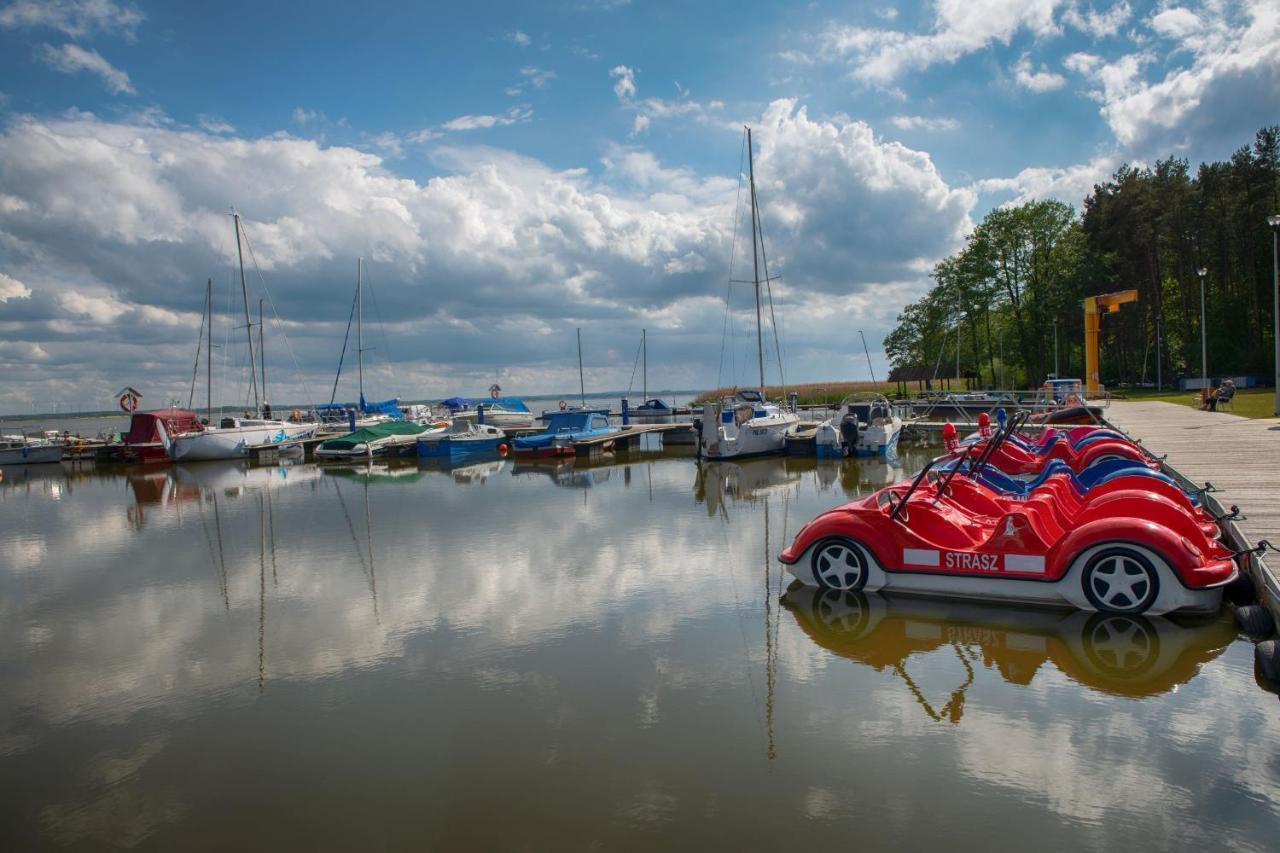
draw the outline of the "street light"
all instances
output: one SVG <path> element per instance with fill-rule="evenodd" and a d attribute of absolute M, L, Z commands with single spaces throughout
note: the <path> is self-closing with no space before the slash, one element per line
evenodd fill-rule
<path fill-rule="evenodd" d="M 1058 341 L 1058 322 L 1057 318 L 1053 318 L 1054 342 L 1054 373 L 1055 379 L 1060 377 L 1058 356 L 1059 352 Z"/>
<path fill-rule="evenodd" d="M 1280 417 L 1280 245 L 1280 214 L 1268 217 L 1267 222 L 1273 230 L 1273 299 L 1274 303 L 1273 314 L 1273 334 L 1275 350 L 1276 387 L 1275 392 L 1274 413 Z"/>
<path fill-rule="evenodd" d="M 1202 393 L 1207 395 L 1209 387 L 1207 371 L 1207 353 L 1205 315 L 1205 277 L 1208 269 L 1202 267 L 1197 269 L 1197 273 L 1200 279 L 1201 311 L 1202 364 Z"/>

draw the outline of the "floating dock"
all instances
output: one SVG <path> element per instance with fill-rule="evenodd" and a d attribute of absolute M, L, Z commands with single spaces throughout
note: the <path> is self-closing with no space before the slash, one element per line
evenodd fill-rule
<path fill-rule="evenodd" d="M 1233 548 L 1252 547 L 1264 539 L 1280 547 L 1280 419 L 1251 419 L 1220 412 L 1210 412 L 1170 403 L 1154 401 L 1113 402 L 1106 412 L 1106 419 L 1157 456 L 1164 455 L 1167 472 L 1197 488 L 1210 481 L 1216 490 L 1206 495 L 1206 502 L 1220 504 L 1215 513 L 1236 504 L 1244 517 L 1226 523 L 1229 531 L 1236 539 Z M 1275 553 L 1269 554 L 1270 567 L 1266 557 L 1252 556 L 1251 564 L 1261 600 L 1280 624 L 1280 583 L 1276 573 L 1280 566 Z"/>

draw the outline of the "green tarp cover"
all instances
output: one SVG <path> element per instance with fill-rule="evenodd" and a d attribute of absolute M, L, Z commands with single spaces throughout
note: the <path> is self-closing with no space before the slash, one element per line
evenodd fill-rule
<path fill-rule="evenodd" d="M 426 426 L 410 422 L 393 420 L 363 428 L 347 435 L 324 442 L 322 448 L 334 450 L 350 450 L 359 445 L 371 442 L 394 435 L 417 435 L 427 430 Z"/>

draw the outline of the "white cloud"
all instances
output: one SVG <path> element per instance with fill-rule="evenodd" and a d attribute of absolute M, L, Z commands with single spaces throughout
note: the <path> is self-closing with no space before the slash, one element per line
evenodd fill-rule
<path fill-rule="evenodd" d="M 1013 68 L 1015 81 L 1018 86 L 1038 94 L 1057 90 L 1063 88 L 1067 82 L 1065 77 L 1049 70 L 1042 64 L 1039 70 L 1033 70 L 1029 55 L 1024 53 Z"/>
<path fill-rule="evenodd" d="M 1114 155 L 1102 155 L 1087 163 L 1066 167 L 1028 167 L 1012 177 L 983 179 L 976 182 L 971 189 L 979 193 L 1008 196 L 1007 205 L 1018 205 L 1037 200 L 1054 199 L 1078 207 L 1084 198 L 1092 193 L 1095 185 L 1108 180 L 1121 163 Z"/>
<path fill-rule="evenodd" d="M 0 303 L 6 302 L 12 299 L 28 299 L 31 295 L 31 290 L 18 280 L 4 273 L 0 273 Z"/>
<path fill-rule="evenodd" d="M 934 64 L 953 62 L 994 42 L 1009 44 L 1015 35 L 1025 30 L 1038 38 L 1048 38 L 1061 32 L 1053 16 L 1063 0 L 936 0 L 932 33 L 918 33 L 838 25 L 830 25 L 819 38 L 824 54 L 832 58 L 845 58 L 851 62 L 855 79 L 886 87 L 907 70 L 922 70 Z"/>
<path fill-rule="evenodd" d="M 960 124 L 956 119 L 948 117 L 931 117 L 904 115 L 895 115 L 889 120 L 897 129 L 909 131 L 918 130 L 929 132 L 937 132 L 952 131 L 958 129 Z"/>
<path fill-rule="evenodd" d="M 630 135 L 634 137 L 646 133 L 650 126 L 651 121 L 648 115 L 642 114 L 637 114 L 634 118 L 633 126 Z"/>
<path fill-rule="evenodd" d="M 1104 62 L 1102 57 L 1085 52 L 1075 52 L 1067 56 L 1063 62 L 1064 67 L 1071 72 L 1085 76 L 1092 75 Z"/>
<path fill-rule="evenodd" d="M 529 121 L 533 115 L 533 111 L 525 107 L 515 107 L 500 115 L 463 115 L 445 122 L 441 126 L 444 131 L 466 131 L 478 129 L 486 129 L 498 126 L 506 126 Z"/>
<path fill-rule="evenodd" d="M 523 47 L 530 45 L 531 41 L 530 37 L 526 33 L 516 30 L 507 33 L 505 37 L 508 41 Z"/>
<path fill-rule="evenodd" d="M 151 393 L 160 398 L 184 391 L 205 277 L 224 280 L 235 259 L 227 208 L 242 210 L 251 247 L 250 285 L 258 288 L 257 266 L 286 325 L 303 376 L 280 374 L 280 398 L 310 400 L 305 381 L 323 384 L 341 339 L 350 304 L 354 257 L 365 256 L 400 379 L 388 392 L 415 395 L 492 382 L 494 367 L 520 365 L 520 392 L 557 391 L 576 380 L 560 334 L 584 317 L 602 338 L 620 341 L 644 324 L 664 341 L 666 369 L 692 386 L 716 380 L 710 342 L 719 340 L 738 160 L 737 143 L 724 137 L 724 168 L 712 176 L 662 164 L 643 148 L 613 151 L 598 177 L 583 169 L 558 170 L 508 151 L 476 146 L 437 146 L 430 180 L 399 178 L 374 153 L 283 135 L 245 139 L 176 125 L 111 121 L 77 113 L 57 120 L 18 119 L 0 131 L 0 236 L 7 276 L 21 280 L 32 296 L 0 303 L 0 333 L 16 346 L 40 345 L 50 355 L 42 381 L 73 400 L 130 378 L 116 372 L 146 361 Z M 926 153 L 877 138 L 866 124 L 846 119 L 814 120 L 793 101 L 778 101 L 753 123 L 758 149 L 756 172 L 784 322 L 804 323 L 807 330 L 788 367 L 795 380 L 820 374 L 845 344 L 838 319 L 821 307 L 870 305 L 870 292 L 909 299 L 926 285 L 929 264 L 955 249 L 972 223 L 973 191 L 948 187 Z M 631 352 L 598 366 L 601 388 L 627 381 Z M 6 382 L 0 389 L 0 405 L 53 392 Z M 505 317 L 517 328 L 549 328 L 553 334 L 491 334 L 493 316 Z M 891 324 L 894 304 L 871 316 Z"/>
<path fill-rule="evenodd" d="M 1082 10 L 1080 5 L 1074 3 L 1066 8 L 1062 17 L 1063 23 L 1092 36 L 1097 40 L 1120 34 L 1122 26 L 1131 18 L 1132 10 L 1128 2 L 1122 0 L 1103 12 L 1096 11 L 1091 5 Z"/>
<path fill-rule="evenodd" d="M 527 79 L 533 87 L 539 89 L 544 88 L 549 81 L 555 79 L 557 75 L 554 71 L 547 70 L 532 66 L 526 66 L 520 69 L 520 74 Z"/>
<path fill-rule="evenodd" d="M 617 65 L 609 71 L 610 76 L 616 78 L 613 90 L 619 100 L 625 102 L 635 97 L 636 93 L 635 74 L 634 70 L 624 65 Z"/>
<path fill-rule="evenodd" d="M 1205 24 L 1194 12 L 1182 7 L 1167 8 L 1152 16 L 1150 26 L 1155 32 L 1164 37 L 1179 40 L 1201 31 Z"/>
<path fill-rule="evenodd" d="M 145 16 L 133 6 L 115 3 L 110 0 L 15 0 L 0 10 L 0 27 L 9 29 L 28 28 L 45 28 L 59 31 L 72 38 L 78 39 L 98 33 L 120 33 L 131 39 Z"/>
<path fill-rule="evenodd" d="M 74 74 L 85 71 L 100 77 L 104 85 L 112 94 L 135 93 L 128 74 L 112 65 L 96 51 L 68 43 L 60 46 L 42 45 L 39 50 L 38 55 L 41 60 L 58 71 L 68 74 Z"/>
<path fill-rule="evenodd" d="M 323 113 L 318 111 L 304 108 L 299 106 L 294 108 L 291 114 L 292 121 L 297 124 L 303 126 L 324 121 L 325 117 Z"/>
<path fill-rule="evenodd" d="M 197 123 L 199 127 L 211 133 L 220 134 L 225 134 L 234 133 L 236 129 L 232 124 L 216 116 L 201 114 L 197 115 Z"/>

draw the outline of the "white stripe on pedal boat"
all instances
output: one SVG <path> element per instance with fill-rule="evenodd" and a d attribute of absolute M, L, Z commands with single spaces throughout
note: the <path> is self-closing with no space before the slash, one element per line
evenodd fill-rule
<path fill-rule="evenodd" d="M 1006 554 L 1004 560 L 1004 568 L 1006 572 L 1018 572 L 1043 574 L 1045 570 L 1045 556 Z"/>
<path fill-rule="evenodd" d="M 903 561 L 905 565 L 938 567 L 940 564 L 940 552 L 937 550 L 921 549 L 904 549 L 903 554 Z"/>

